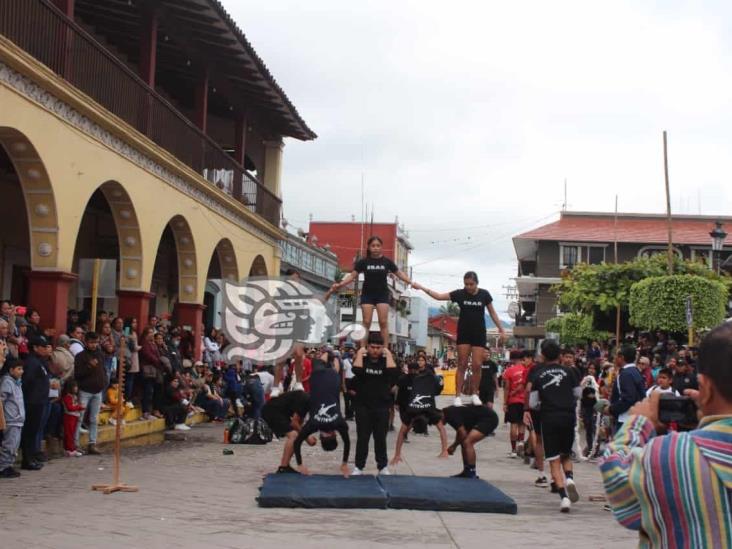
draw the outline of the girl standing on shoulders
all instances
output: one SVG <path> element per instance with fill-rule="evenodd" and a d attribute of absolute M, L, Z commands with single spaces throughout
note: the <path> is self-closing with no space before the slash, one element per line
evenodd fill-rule
<path fill-rule="evenodd" d="M 464 288 L 447 293 L 439 293 L 416 284 L 412 285 L 417 289 L 421 289 L 435 300 L 450 301 L 457 303 L 460 309 L 457 331 L 457 346 L 458 362 L 456 382 L 458 395 L 455 400 L 454 406 L 462 406 L 464 400 L 469 400 L 472 405 L 481 405 L 482 403 L 478 395 L 478 390 L 480 386 L 481 372 L 486 346 L 486 327 L 484 311 L 487 308 L 489 314 L 499 331 L 501 341 L 505 340 L 505 333 L 501 322 L 492 304 L 493 298 L 489 292 L 478 287 L 478 275 L 472 271 L 467 271 L 464 276 Z M 473 357 L 471 363 L 472 374 L 467 394 L 463 394 L 462 389 L 469 358 Z"/>
<path fill-rule="evenodd" d="M 372 236 L 368 239 L 366 257 L 357 261 L 354 265 L 352 272 L 344 278 L 341 282 L 333 284 L 325 296 L 326 302 L 332 293 L 336 292 L 358 278 L 359 273 L 364 273 L 364 282 L 360 299 L 363 322 L 367 334 L 369 333 L 374 310 L 376 308 L 380 334 L 386 345 L 389 341 L 388 324 L 389 303 L 391 298 L 387 279 L 389 273 L 403 281 L 408 285 L 413 285 L 408 276 L 398 269 L 397 265 L 390 259 L 382 254 L 383 242 L 379 236 Z M 361 346 L 365 346 L 366 339 L 364 339 Z"/>

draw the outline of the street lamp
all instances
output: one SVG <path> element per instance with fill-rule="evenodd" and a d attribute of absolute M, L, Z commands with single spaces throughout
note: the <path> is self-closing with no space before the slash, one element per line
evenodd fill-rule
<path fill-rule="evenodd" d="M 716 260 L 716 270 L 719 275 L 720 269 L 720 253 L 723 248 L 725 238 L 727 237 L 727 233 L 723 230 L 721 221 L 717 221 L 713 230 L 709 234 L 712 239 L 712 249 L 714 253 L 714 260 Z"/>

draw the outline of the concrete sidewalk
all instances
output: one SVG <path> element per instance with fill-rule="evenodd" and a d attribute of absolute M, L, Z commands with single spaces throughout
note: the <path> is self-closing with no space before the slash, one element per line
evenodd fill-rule
<path fill-rule="evenodd" d="M 478 474 L 517 500 L 519 511 L 517 516 L 505 515 L 412 511 L 259 509 L 255 501 L 263 475 L 276 469 L 282 447 L 281 441 L 262 446 L 223 446 L 223 426 L 205 423 L 188 432 L 188 441 L 125 449 L 123 458 L 122 481 L 139 486 L 139 493 L 119 493 L 107 496 L 89 490 L 91 484 L 111 481 L 111 456 L 54 459 L 40 472 L 26 472 L 17 480 L 0 480 L 0 520 L 3 546 L 33 548 L 119 547 L 124 549 L 165 547 L 296 548 L 455 548 L 502 547 L 507 548 L 636 547 L 638 535 L 617 525 L 601 503 L 589 502 L 587 496 L 603 494 L 599 474 L 594 464 L 578 463 L 575 476 L 582 498 L 567 516 L 558 512 L 559 496 L 532 485 L 537 475 L 520 461 L 506 457 L 509 447 L 506 427 L 501 425 L 495 437 L 486 439 L 478 447 Z M 412 434 L 404 450 L 405 462 L 398 467 L 397 473 L 447 476 L 461 471 L 460 457 L 438 460 L 439 436 L 433 428 L 428 438 Z M 318 448 L 304 448 L 304 459 L 314 472 L 337 474 L 340 451 L 325 454 Z M 222 456 L 223 447 L 233 448 L 234 456 Z M 388 441 L 391 458 L 395 439 L 392 432 Z M 375 466 L 371 456 L 367 469 L 372 473 Z"/>

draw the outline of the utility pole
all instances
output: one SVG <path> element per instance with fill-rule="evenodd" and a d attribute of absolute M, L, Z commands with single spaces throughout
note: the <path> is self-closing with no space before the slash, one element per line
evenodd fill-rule
<path fill-rule="evenodd" d="M 673 275 L 674 266 L 672 226 L 670 188 L 669 180 L 667 145 L 667 133 L 664 129 L 663 134 L 663 146 L 664 162 L 665 184 L 667 211 L 668 233 L 668 274 Z"/>

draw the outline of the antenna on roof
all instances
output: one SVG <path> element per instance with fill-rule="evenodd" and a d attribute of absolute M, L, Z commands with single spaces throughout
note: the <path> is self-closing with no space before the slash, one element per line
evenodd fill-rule
<path fill-rule="evenodd" d="M 565 212 L 567 211 L 568 202 L 567 199 L 567 180 L 565 177 L 564 182 L 564 201 L 562 205 L 562 211 Z"/>

